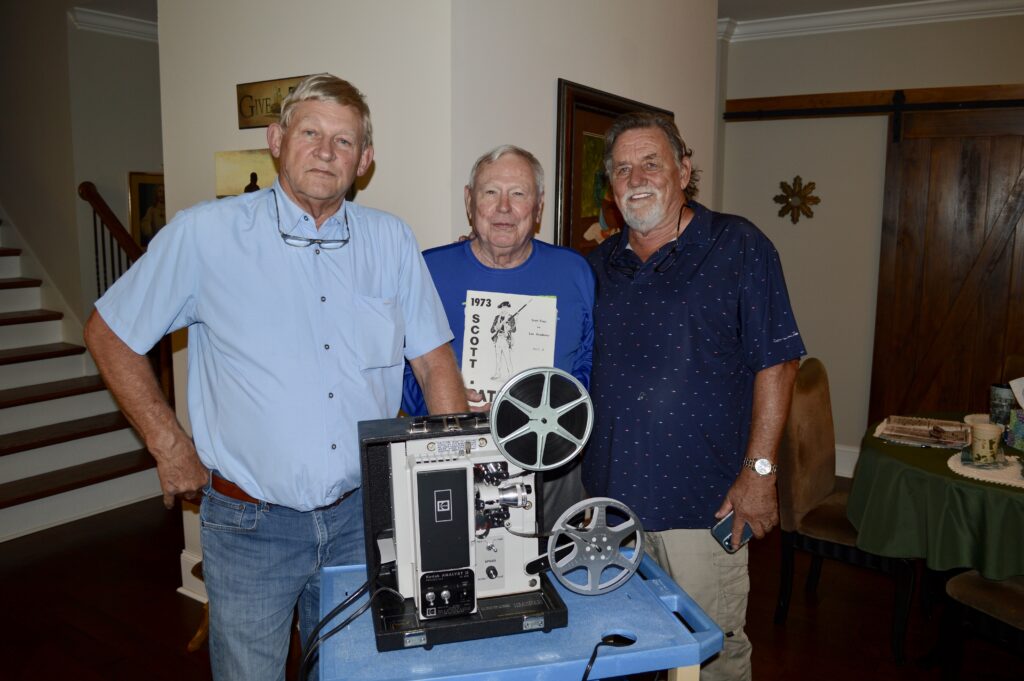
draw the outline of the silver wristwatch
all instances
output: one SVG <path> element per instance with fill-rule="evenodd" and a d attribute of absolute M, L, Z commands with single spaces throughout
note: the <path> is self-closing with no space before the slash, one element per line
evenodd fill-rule
<path fill-rule="evenodd" d="M 746 457 L 743 461 L 743 466 L 752 470 L 761 477 L 763 477 L 777 473 L 778 466 L 766 458 L 751 459 Z"/>

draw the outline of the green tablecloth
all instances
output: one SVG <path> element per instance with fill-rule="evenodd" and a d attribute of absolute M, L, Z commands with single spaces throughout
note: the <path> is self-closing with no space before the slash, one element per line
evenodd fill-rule
<path fill-rule="evenodd" d="M 948 469 L 947 460 L 955 451 L 946 449 L 914 447 L 889 443 L 873 437 L 873 424 L 862 442 L 848 503 L 848 517 L 858 531 L 857 547 L 869 552 L 890 557 L 923 558 L 931 569 L 976 568 L 989 579 L 1001 579 L 1024 574 L 1024 489 L 967 479 Z"/>

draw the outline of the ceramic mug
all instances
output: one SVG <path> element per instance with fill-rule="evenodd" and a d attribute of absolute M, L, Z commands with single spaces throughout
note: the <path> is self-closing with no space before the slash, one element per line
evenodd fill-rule
<path fill-rule="evenodd" d="M 1016 407 L 1016 400 L 1009 384 L 992 384 L 990 392 L 990 412 L 991 422 L 995 424 L 1008 425 L 1011 410 Z"/>
<path fill-rule="evenodd" d="M 971 450 L 972 464 L 986 464 L 995 463 L 1000 450 L 1003 428 L 1000 424 L 978 423 L 971 426 L 972 437 Z"/>

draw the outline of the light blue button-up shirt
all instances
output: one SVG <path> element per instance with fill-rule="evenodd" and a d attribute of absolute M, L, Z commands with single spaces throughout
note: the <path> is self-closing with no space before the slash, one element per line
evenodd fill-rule
<path fill-rule="evenodd" d="M 396 416 L 401 402 L 403 359 L 420 356 L 453 339 L 445 315 L 410 228 L 395 216 L 348 202 L 317 231 L 313 218 L 293 203 L 276 182 L 275 188 L 198 205 L 180 212 L 150 243 L 148 252 L 96 303 L 97 310 L 116 335 L 137 353 L 146 353 L 166 332 L 189 327 L 188 405 L 193 437 L 202 462 L 255 497 L 303 511 L 326 505 L 360 484 L 358 421 Z M 289 247 L 279 236 L 277 214 L 284 232 L 318 239 L 352 238 L 339 250 Z"/>

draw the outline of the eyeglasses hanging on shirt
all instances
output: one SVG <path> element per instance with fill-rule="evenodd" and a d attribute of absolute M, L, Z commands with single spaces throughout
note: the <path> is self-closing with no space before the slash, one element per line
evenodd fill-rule
<path fill-rule="evenodd" d="M 283 241 L 288 245 L 293 247 L 302 248 L 308 247 L 314 245 L 324 250 L 336 250 L 341 248 L 349 242 L 351 237 L 348 222 L 347 209 L 343 208 L 344 218 L 345 238 L 341 239 L 317 239 L 300 236 L 284 232 L 281 227 L 279 210 L 276 198 L 276 191 L 271 188 L 278 230 Z"/>
<path fill-rule="evenodd" d="M 632 261 L 625 260 L 623 244 L 628 244 L 628 236 L 624 231 L 620 236 L 607 261 L 609 267 L 631 278 L 635 277 L 636 273 L 643 265 L 638 258 Z M 670 251 L 661 258 L 654 267 L 654 272 L 662 273 L 670 269 L 678 259 L 679 253 L 679 237 L 681 220 L 687 205 L 685 202 L 680 210 L 677 222 L 677 227 Z"/>

